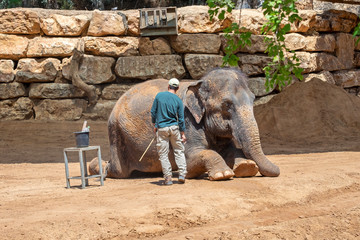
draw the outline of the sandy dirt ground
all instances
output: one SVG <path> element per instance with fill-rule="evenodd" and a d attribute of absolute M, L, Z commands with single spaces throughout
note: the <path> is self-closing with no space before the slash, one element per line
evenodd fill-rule
<path fill-rule="evenodd" d="M 231 180 L 216 182 L 208 181 L 205 174 L 203 179 L 187 180 L 184 185 L 163 186 L 161 175 L 136 175 L 130 179 L 107 179 L 101 188 L 99 179 L 89 179 L 90 185 L 87 189 L 80 189 L 81 180 L 71 180 L 72 189 L 66 189 L 65 175 L 62 148 L 76 145 L 72 132 L 81 128 L 82 122 L 40 122 L 0 122 L 1 135 L 0 192 L 0 230 L 2 239 L 136 239 L 140 238 L 159 239 L 360 239 L 360 144 L 342 142 L 338 148 L 330 143 L 328 149 L 335 148 L 336 152 L 321 152 L 326 147 L 323 143 L 316 152 L 316 146 L 309 147 L 305 145 L 300 149 L 309 153 L 295 154 L 268 155 L 269 159 L 281 168 L 281 177 L 269 178 L 258 176 L 251 178 L 236 178 Z M 101 145 L 104 160 L 108 159 L 108 149 L 106 129 L 106 122 L 89 122 L 92 130 L 90 141 L 91 145 Z M 80 172 L 79 164 L 74 156 L 70 165 L 70 176 L 79 176 Z M 274 152 L 275 142 L 263 142 L 265 151 Z M 294 152 L 293 143 L 281 145 L 280 151 Z M 344 145 L 353 146 L 353 150 L 339 151 Z M 90 159 L 96 154 L 90 152 L 86 155 Z"/>
<path fill-rule="evenodd" d="M 348 96 L 344 91 L 315 83 L 297 89 L 298 97 L 291 89 L 269 103 L 266 108 L 254 111 L 259 124 L 263 149 L 269 159 L 280 167 L 281 175 L 276 178 L 261 177 L 241 178 L 215 182 L 207 180 L 206 175 L 199 179 L 186 180 L 184 185 L 176 183 L 171 186 L 163 186 L 161 174 L 135 174 L 131 179 L 106 179 L 104 186 L 100 186 L 99 179 L 89 179 L 90 186 L 85 189 L 80 188 L 80 180 L 71 180 L 72 189 L 66 189 L 63 148 L 75 146 L 74 132 L 81 129 L 82 121 L 66 122 L 12 121 L 0 121 L 0 239 L 197 239 L 360 239 L 360 98 Z M 91 122 L 90 145 L 101 145 L 103 160 L 109 160 L 109 145 L 107 135 L 107 122 Z M 70 156 L 70 176 L 80 176 L 79 164 L 74 156 Z M 95 152 L 87 154 L 88 161 L 95 156 Z M 319 93 L 322 97 L 316 98 Z"/>

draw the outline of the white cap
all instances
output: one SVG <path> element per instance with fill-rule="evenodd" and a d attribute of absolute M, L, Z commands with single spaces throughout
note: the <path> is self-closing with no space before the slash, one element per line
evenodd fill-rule
<path fill-rule="evenodd" d="M 179 87 L 179 83 L 180 84 L 178 79 L 174 78 L 171 78 L 169 81 L 169 86 L 176 87 L 176 88 Z"/>

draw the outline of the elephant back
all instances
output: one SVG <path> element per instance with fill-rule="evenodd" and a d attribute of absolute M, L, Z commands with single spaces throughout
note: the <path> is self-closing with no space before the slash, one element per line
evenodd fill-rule
<path fill-rule="evenodd" d="M 114 107 L 110 116 L 109 121 L 119 124 L 120 128 L 124 135 L 135 141 L 134 144 L 139 144 L 139 142 L 148 141 L 149 135 L 153 132 L 153 128 L 151 122 L 151 116 L 150 112 L 153 101 L 157 93 L 163 91 L 167 91 L 167 80 L 161 79 L 151 80 L 135 85 L 124 94 L 119 99 Z"/>

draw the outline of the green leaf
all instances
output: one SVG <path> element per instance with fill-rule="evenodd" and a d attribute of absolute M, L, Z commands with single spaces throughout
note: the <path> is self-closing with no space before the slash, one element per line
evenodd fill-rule
<path fill-rule="evenodd" d="M 297 67 L 293 69 L 293 72 L 296 77 L 301 80 L 303 79 L 302 73 L 304 69 L 300 68 L 297 68 Z"/>
<path fill-rule="evenodd" d="M 225 10 L 222 10 L 220 14 L 218 16 L 219 19 L 222 20 L 225 18 Z"/>
<path fill-rule="evenodd" d="M 289 32 L 291 28 L 290 24 L 286 24 L 283 28 L 283 30 L 285 33 Z"/>
<path fill-rule="evenodd" d="M 208 0 L 207 3 L 207 4 L 210 8 L 214 8 L 216 6 L 213 0 Z"/>
<path fill-rule="evenodd" d="M 231 55 L 229 61 L 229 65 L 232 66 L 238 66 L 238 64 L 239 58 L 235 55 Z"/>
<path fill-rule="evenodd" d="M 360 38 L 358 38 L 355 43 L 355 46 L 357 46 L 360 40 Z"/>

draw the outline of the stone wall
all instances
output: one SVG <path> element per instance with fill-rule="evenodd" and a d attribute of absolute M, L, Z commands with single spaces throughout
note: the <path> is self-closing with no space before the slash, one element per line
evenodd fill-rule
<path fill-rule="evenodd" d="M 138 10 L 118 11 L 69 11 L 34 9 L 14 9 L 0 10 L 0 120 L 22 120 L 26 119 L 49 120 L 107 119 L 112 108 L 119 97 L 134 84 L 150 79 L 175 77 L 184 80 L 197 80 L 210 69 L 221 65 L 225 40 L 220 32 L 233 21 L 239 21 L 239 10 L 229 15 L 222 21 L 216 20 L 210 21 L 206 5 L 178 8 L 178 36 L 149 37 L 140 37 L 139 26 L 139 14 Z M 286 44 L 289 49 L 296 51 L 302 62 L 301 67 L 305 68 L 305 81 L 317 78 L 342 87 L 351 93 L 359 95 L 360 85 L 360 46 L 356 46 L 351 33 L 357 22 L 357 15 L 349 12 L 336 10 L 322 11 L 300 10 L 302 21 L 292 25 L 291 32 L 286 37 Z M 242 9 L 241 25 L 252 32 L 252 46 L 238 49 L 240 59 L 239 68 L 250 76 L 249 85 L 257 97 L 257 105 L 265 102 L 280 91 L 277 87 L 267 92 L 264 86 L 265 79 L 262 69 L 269 60 L 265 52 L 264 37 L 260 35 L 260 29 L 265 20 L 260 10 Z M 85 43 L 85 55 L 79 69 L 80 76 L 86 83 L 96 86 L 98 100 L 96 106 L 89 106 L 84 92 L 72 85 L 69 74 L 72 51 L 81 38 Z"/>

